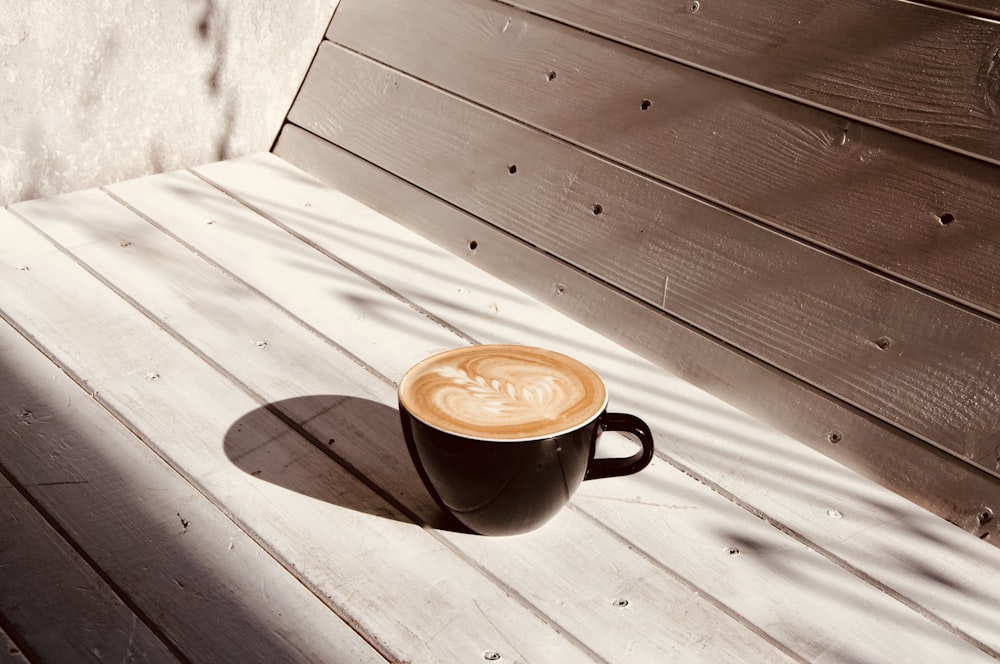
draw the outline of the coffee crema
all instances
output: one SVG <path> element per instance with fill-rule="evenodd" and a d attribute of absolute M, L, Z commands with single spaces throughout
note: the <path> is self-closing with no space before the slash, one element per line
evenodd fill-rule
<path fill-rule="evenodd" d="M 399 401 L 413 416 L 434 428 L 464 437 L 486 440 L 513 441 L 548 437 L 572 430 L 596 418 L 606 407 L 608 398 L 606 387 L 596 372 L 575 359 L 550 350 L 516 345 L 483 345 L 455 349 L 429 357 L 412 367 L 399 384 Z"/>

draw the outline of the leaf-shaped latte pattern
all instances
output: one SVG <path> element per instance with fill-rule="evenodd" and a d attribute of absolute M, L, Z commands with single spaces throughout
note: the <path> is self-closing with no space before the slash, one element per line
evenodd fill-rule
<path fill-rule="evenodd" d="M 437 370 L 437 374 L 448 381 L 450 385 L 440 387 L 435 397 L 439 407 L 473 416 L 477 410 L 492 416 L 505 416 L 526 421 L 553 420 L 562 414 L 568 397 L 567 391 L 553 375 L 535 375 L 527 379 L 527 384 L 518 385 L 508 379 L 493 378 L 489 379 L 481 375 L 471 376 L 466 370 L 446 365 Z"/>
<path fill-rule="evenodd" d="M 400 402 L 415 416 L 434 427 L 463 436 L 495 440 L 522 440 L 551 435 L 574 428 L 597 417 L 607 403 L 607 393 L 602 381 L 591 369 L 571 358 L 548 350 L 512 345 L 493 345 L 463 348 L 444 352 L 420 362 L 408 372 L 400 383 Z"/>

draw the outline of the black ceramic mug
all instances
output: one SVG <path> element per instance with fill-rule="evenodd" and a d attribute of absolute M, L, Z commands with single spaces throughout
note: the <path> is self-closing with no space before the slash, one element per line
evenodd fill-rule
<path fill-rule="evenodd" d="M 510 535 L 535 529 L 557 514 L 584 480 L 632 474 L 644 468 L 652 459 L 654 446 L 648 425 L 634 415 L 607 413 L 608 391 L 598 373 L 574 359 L 550 350 L 514 345 L 482 345 L 446 351 L 419 362 L 407 372 L 399 384 L 399 409 L 405 441 L 422 480 L 437 503 L 472 532 L 487 535 Z M 595 458 L 596 443 L 606 429 L 633 434 L 641 444 L 641 450 L 626 458 Z"/>

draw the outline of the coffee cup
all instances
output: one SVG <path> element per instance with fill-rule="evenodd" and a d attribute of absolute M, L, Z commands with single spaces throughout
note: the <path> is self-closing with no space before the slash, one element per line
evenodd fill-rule
<path fill-rule="evenodd" d="M 652 459 L 654 448 L 649 426 L 633 415 L 607 412 L 608 390 L 598 374 L 580 361 L 550 350 L 516 345 L 480 345 L 454 349 L 426 358 L 409 369 L 398 385 L 399 411 L 406 444 L 418 473 L 435 501 L 471 532 L 486 535 L 511 535 L 536 529 L 560 511 L 583 481 L 640 472 Z M 642 448 L 632 456 L 619 458 L 595 458 L 596 446 L 601 433 L 610 430 L 628 433 L 637 438 Z"/>

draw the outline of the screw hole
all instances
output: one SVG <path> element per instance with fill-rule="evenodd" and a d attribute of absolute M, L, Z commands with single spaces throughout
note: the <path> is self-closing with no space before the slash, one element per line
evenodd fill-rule
<path fill-rule="evenodd" d="M 883 336 L 875 339 L 875 344 L 879 349 L 884 351 L 891 347 L 892 341 L 889 337 Z"/>
<path fill-rule="evenodd" d="M 984 508 L 977 516 L 980 525 L 984 525 L 990 522 L 993 518 L 993 514 L 992 510 L 988 508 Z"/>
<path fill-rule="evenodd" d="M 512 164 L 508 166 L 508 172 L 512 175 L 517 173 L 517 166 L 516 164 Z"/>
<path fill-rule="evenodd" d="M 727 554 L 734 557 L 738 556 L 742 553 L 741 552 L 739 548 L 734 546 L 732 546 L 727 549 Z"/>
<path fill-rule="evenodd" d="M 546 75 L 546 79 L 549 81 L 553 81 L 557 76 L 557 73 L 553 70 L 549 70 Z"/>
<path fill-rule="evenodd" d="M 651 101 L 647 99 L 646 99 L 641 102 L 641 108 L 643 111 L 648 110 L 651 106 Z"/>
<path fill-rule="evenodd" d="M 498 651 L 488 650 L 483 653 L 483 658 L 488 661 L 497 661 L 501 659 L 501 655 Z"/>
<path fill-rule="evenodd" d="M 696 13 L 700 8 L 700 4 L 701 3 L 696 0 L 694 0 L 694 1 L 690 3 L 688 7 L 690 12 L 692 13 Z"/>
<path fill-rule="evenodd" d="M 612 605 L 618 608 L 623 608 L 629 606 L 629 601 L 624 598 L 618 598 L 613 601 Z"/>
<path fill-rule="evenodd" d="M 555 293 L 558 295 L 562 295 L 564 294 L 566 290 L 566 286 L 562 284 L 556 284 L 555 287 Z"/>
<path fill-rule="evenodd" d="M 834 430 L 828 433 L 827 436 L 828 441 L 833 444 L 837 444 L 841 442 L 844 436 L 838 431 Z"/>
<path fill-rule="evenodd" d="M 603 213 L 603 206 L 599 204 L 594 204 L 593 208 L 592 206 L 592 211 L 594 215 L 599 215 Z"/>
<path fill-rule="evenodd" d="M 954 214 L 946 212 L 939 215 L 937 217 L 938 222 L 942 225 L 947 225 L 953 223 L 956 219 Z"/>
<path fill-rule="evenodd" d="M 478 247 L 478 242 L 474 240 L 471 240 L 468 245 L 470 250 L 475 252 Z"/>

